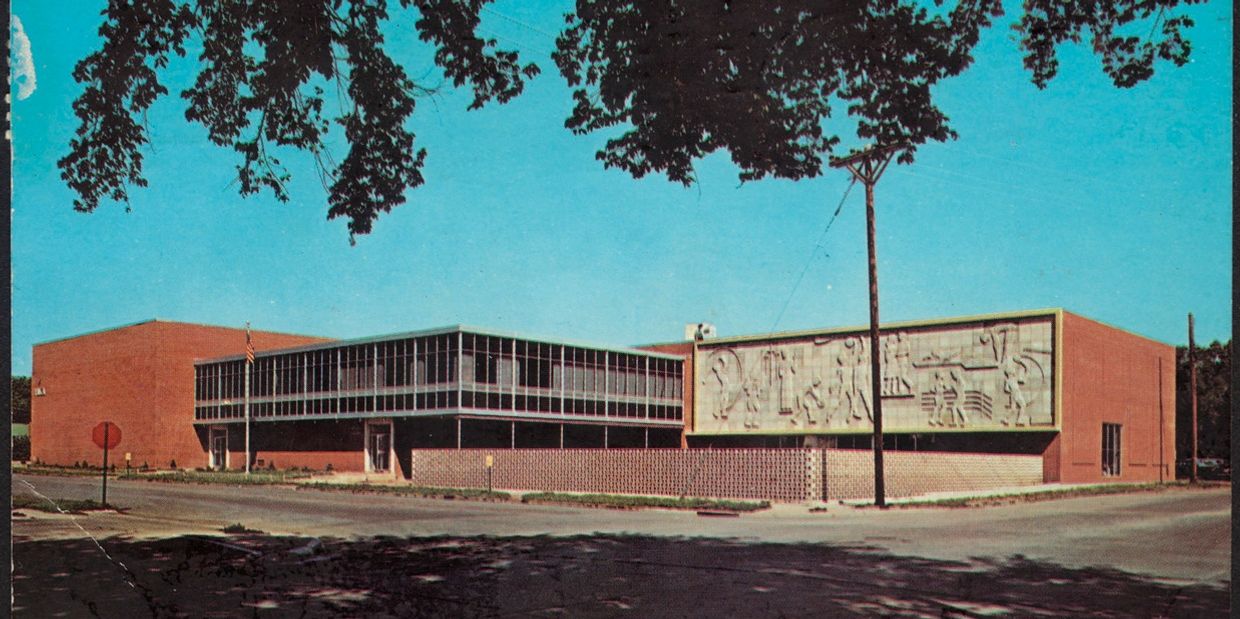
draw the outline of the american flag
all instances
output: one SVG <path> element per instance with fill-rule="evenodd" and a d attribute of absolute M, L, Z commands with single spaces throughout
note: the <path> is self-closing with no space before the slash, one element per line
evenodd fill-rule
<path fill-rule="evenodd" d="M 255 359 L 253 343 L 248 323 L 247 322 L 246 333 L 246 364 L 253 364 Z"/>

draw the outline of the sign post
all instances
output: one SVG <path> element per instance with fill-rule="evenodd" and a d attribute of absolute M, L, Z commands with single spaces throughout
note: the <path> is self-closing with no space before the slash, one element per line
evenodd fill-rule
<path fill-rule="evenodd" d="M 101 502 L 103 506 L 107 507 L 107 484 L 108 462 L 108 451 L 120 444 L 122 435 L 119 427 L 109 421 L 102 421 L 92 429 L 92 441 L 103 450 L 102 483 L 102 495 Z"/>
<path fill-rule="evenodd" d="M 485 464 L 487 472 L 487 481 L 488 485 L 487 490 L 489 494 L 492 490 L 492 479 L 493 459 L 493 455 L 487 455 L 485 459 Z"/>

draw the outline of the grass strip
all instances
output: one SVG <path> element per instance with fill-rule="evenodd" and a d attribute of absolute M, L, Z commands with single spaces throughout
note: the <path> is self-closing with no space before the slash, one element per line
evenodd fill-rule
<path fill-rule="evenodd" d="M 105 509 L 100 503 L 91 499 L 49 499 L 28 495 L 13 495 L 12 500 L 12 510 L 29 509 L 53 513 L 66 513 L 79 514 L 85 511 Z M 116 509 L 115 505 L 109 505 L 108 509 Z"/>
<path fill-rule="evenodd" d="M 140 473 L 124 474 L 120 475 L 118 479 L 151 481 L 158 482 L 210 484 L 241 485 L 273 485 L 290 483 L 295 480 L 310 477 L 309 473 L 293 471 L 285 472 L 253 472 L 249 474 L 242 472 L 218 471 L 176 471 L 145 474 Z"/>
<path fill-rule="evenodd" d="M 744 501 L 690 497 L 680 498 L 636 495 L 594 494 L 576 494 L 545 492 L 524 494 L 522 501 L 528 503 L 552 503 L 627 509 L 646 508 L 658 508 L 692 510 L 717 510 L 741 512 L 751 512 L 769 508 L 771 504 L 767 501 Z"/>
<path fill-rule="evenodd" d="M 102 471 L 97 467 L 76 467 L 41 465 L 25 465 L 13 464 L 11 471 L 14 473 L 35 475 L 58 476 L 77 476 L 100 477 Z M 109 477 L 116 477 L 118 472 L 114 470 L 109 472 Z"/>
<path fill-rule="evenodd" d="M 489 491 L 482 489 L 391 485 L 369 484 L 364 483 L 352 484 L 325 482 L 300 483 L 297 487 L 328 491 L 348 491 L 358 493 L 388 494 L 432 498 L 477 500 L 508 501 L 512 498 L 509 493 L 497 491 Z"/>

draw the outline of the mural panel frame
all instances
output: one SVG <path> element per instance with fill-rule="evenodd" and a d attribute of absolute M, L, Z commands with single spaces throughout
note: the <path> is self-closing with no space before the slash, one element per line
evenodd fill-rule
<path fill-rule="evenodd" d="M 884 433 L 1035 432 L 1059 431 L 1061 427 L 1062 310 L 1054 309 L 883 325 L 882 336 Z M 698 342 L 694 351 L 693 425 L 689 435 L 843 435 L 872 433 L 868 330 L 856 327 L 728 338 Z"/>

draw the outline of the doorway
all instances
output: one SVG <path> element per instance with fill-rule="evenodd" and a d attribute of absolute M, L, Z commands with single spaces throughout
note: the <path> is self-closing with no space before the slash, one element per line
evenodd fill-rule
<path fill-rule="evenodd" d="M 210 429 L 209 438 L 209 469 L 222 471 L 227 469 L 228 463 L 228 436 L 226 428 L 214 427 Z"/>
<path fill-rule="evenodd" d="M 367 472 L 381 473 L 390 471 L 392 436 L 392 423 L 385 422 L 383 423 L 368 423 L 366 427 L 366 468 Z"/>

